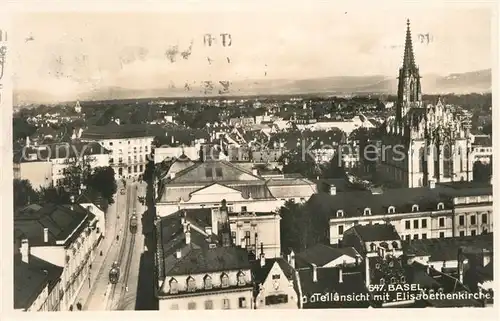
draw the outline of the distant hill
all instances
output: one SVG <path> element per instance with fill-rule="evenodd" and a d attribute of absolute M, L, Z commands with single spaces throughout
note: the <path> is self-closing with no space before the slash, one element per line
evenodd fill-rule
<path fill-rule="evenodd" d="M 358 93 L 389 94 L 395 94 L 397 90 L 397 77 L 377 76 L 369 76 L 352 77 L 344 76 L 296 80 L 287 80 L 283 79 L 271 80 L 266 79 L 238 81 L 230 84 L 229 92 L 223 95 L 250 95 L 295 94 L 320 93 L 325 94 L 354 94 Z M 491 92 L 491 68 L 472 72 L 451 74 L 447 76 L 441 76 L 433 74 L 423 75 L 422 80 L 422 91 L 426 94 L 443 94 L 452 93 L 459 94 Z M 183 88 L 164 88 L 141 90 L 114 87 L 102 88 L 78 97 L 83 100 L 100 100 L 142 98 L 199 96 L 205 95 L 205 90 L 199 86 L 192 88 L 188 91 Z M 47 94 L 35 91 L 14 91 L 14 105 L 36 102 L 54 102 L 54 98 Z M 219 84 L 214 84 L 214 89 L 207 96 L 216 96 L 222 88 Z"/>

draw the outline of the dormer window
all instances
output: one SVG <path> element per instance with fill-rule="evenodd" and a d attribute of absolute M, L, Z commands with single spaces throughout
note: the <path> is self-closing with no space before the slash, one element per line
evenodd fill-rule
<path fill-rule="evenodd" d="M 229 279 L 227 275 L 228 274 L 223 273 L 221 276 L 221 285 L 223 288 L 228 287 L 229 287 Z"/>
<path fill-rule="evenodd" d="M 371 251 L 375 251 L 376 249 L 376 245 L 373 243 L 370 244 L 370 249 Z"/>
<path fill-rule="evenodd" d="M 379 283 L 380 285 L 384 285 L 385 283 L 385 279 L 383 278 L 381 278 Z"/>
<path fill-rule="evenodd" d="M 401 276 L 400 281 L 401 279 L 401 283 L 405 283 L 406 281 L 405 276 Z"/>
<path fill-rule="evenodd" d="M 336 216 L 339 217 L 343 217 L 344 215 L 344 214 L 343 210 L 337 210 L 337 212 Z"/>
<path fill-rule="evenodd" d="M 395 207 L 393 206 L 389 206 L 388 209 L 388 213 L 391 214 L 395 213 Z"/>
<path fill-rule="evenodd" d="M 416 204 L 415 203 L 412 207 L 412 212 L 418 212 L 419 210 L 419 206 Z"/>
<path fill-rule="evenodd" d="M 393 249 L 398 249 L 399 245 L 398 246 L 398 242 L 394 241 L 393 243 L 392 241 L 392 245 Z"/>
<path fill-rule="evenodd" d="M 246 283 L 245 279 L 245 275 L 244 273 L 240 271 L 237 276 L 238 281 L 238 285 L 241 286 L 245 285 Z"/>
<path fill-rule="evenodd" d="M 211 289 L 212 287 L 212 280 L 210 276 L 208 275 L 206 275 L 204 279 L 204 288 L 207 289 Z"/>
<path fill-rule="evenodd" d="M 437 204 L 437 210 L 444 210 L 444 204 L 441 202 Z"/>
<path fill-rule="evenodd" d="M 170 289 L 170 294 L 174 294 L 178 292 L 178 283 L 176 279 L 172 278 L 169 283 Z"/>
<path fill-rule="evenodd" d="M 396 278 L 395 277 L 391 277 L 391 284 L 395 284 L 396 282 Z"/>
<path fill-rule="evenodd" d="M 371 209 L 369 208 L 365 208 L 364 211 L 364 215 L 371 215 Z"/>
<path fill-rule="evenodd" d="M 194 292 L 196 289 L 196 283 L 193 277 L 191 277 L 191 276 L 187 278 L 187 291 L 190 292 Z"/>

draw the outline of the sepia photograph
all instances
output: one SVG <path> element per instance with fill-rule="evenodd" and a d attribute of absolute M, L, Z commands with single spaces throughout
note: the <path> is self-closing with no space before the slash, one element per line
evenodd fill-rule
<path fill-rule="evenodd" d="M 493 259 L 493 199 L 492 80 L 498 57 L 496 4 L 461 6 L 448 2 L 435 7 L 428 2 L 389 6 L 343 6 L 314 1 L 305 6 L 267 6 L 247 4 L 240 9 L 227 10 L 224 3 L 216 0 L 213 5 L 191 10 L 114 11 L 66 10 L 20 11 L 12 14 L 9 32 L 0 28 L 0 104 L 5 104 L 7 80 L 12 88 L 12 136 L 7 143 L 13 147 L 5 166 L 13 167 L 13 236 L 13 274 L 13 310 L 31 312 L 219 310 L 417 308 L 492 308 L 494 300 Z"/>

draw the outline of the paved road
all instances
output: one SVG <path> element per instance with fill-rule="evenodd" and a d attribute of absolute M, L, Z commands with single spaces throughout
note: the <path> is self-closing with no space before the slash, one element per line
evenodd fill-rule
<path fill-rule="evenodd" d="M 92 267 L 90 275 L 90 286 L 84 285 L 79 293 L 75 302 L 80 302 L 83 306 L 83 310 L 105 310 L 104 302 L 107 286 L 109 282 L 109 278 L 108 274 L 116 254 L 116 235 L 124 227 L 126 218 L 125 211 L 127 207 L 127 194 L 122 195 L 118 192 L 115 196 L 115 203 L 108 208 L 106 215 L 106 232 L 105 237 L 97 250 L 98 254 L 92 263 Z M 120 180 L 118 183 L 118 191 L 123 187 Z M 103 251 L 103 256 L 98 255 L 100 251 Z"/>

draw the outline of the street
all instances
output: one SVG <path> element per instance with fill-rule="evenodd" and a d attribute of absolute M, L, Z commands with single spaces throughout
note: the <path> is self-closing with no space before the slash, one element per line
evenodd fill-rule
<path fill-rule="evenodd" d="M 148 209 L 138 201 L 138 197 L 146 194 L 146 183 L 130 182 L 125 186 L 126 193 L 122 195 L 120 191 L 123 187 L 122 182 L 118 182 L 118 191 L 115 197 L 115 203 L 108 207 L 106 225 L 106 235 L 97 251 L 102 251 L 103 255 L 98 255 L 92 264 L 92 269 L 89 280 L 89 286 L 84 286 L 78 295 L 76 302 L 80 302 L 83 306 L 83 310 L 134 310 L 138 308 L 147 309 L 154 309 L 155 305 L 147 302 L 137 305 L 139 290 L 144 293 L 144 286 L 151 288 L 150 295 L 140 299 L 149 301 L 154 300 L 153 285 L 152 280 L 149 280 L 143 285 L 144 274 L 152 275 L 153 267 L 146 262 L 153 260 L 144 260 L 143 256 L 144 248 L 144 240 L 142 224 L 142 215 Z M 117 284 L 110 284 L 109 279 L 109 272 L 114 261 L 120 265 L 120 276 Z M 138 216 L 136 233 L 131 232 L 129 224 L 130 218 L 135 211 Z"/>

